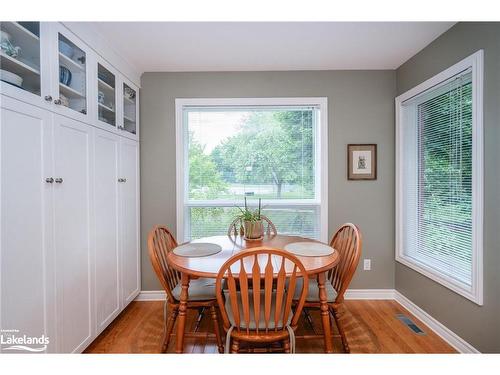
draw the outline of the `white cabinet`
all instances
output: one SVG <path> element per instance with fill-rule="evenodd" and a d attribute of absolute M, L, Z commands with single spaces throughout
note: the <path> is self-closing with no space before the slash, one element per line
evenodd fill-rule
<path fill-rule="evenodd" d="M 116 99 L 117 95 L 117 73 L 113 68 L 103 61 L 99 61 L 96 63 L 97 85 L 97 94 L 95 98 L 97 109 L 97 125 L 106 130 L 116 129 L 117 123 L 117 112 L 118 108 Z"/>
<path fill-rule="evenodd" d="M 129 81 L 123 80 L 120 91 L 122 104 L 121 109 L 121 120 L 119 123 L 119 127 L 125 136 L 131 139 L 138 140 L 139 134 L 139 97 L 138 88 Z"/>
<path fill-rule="evenodd" d="M 18 85 L 0 81 L 1 126 L 0 131 L 0 329 L 18 330 L 19 335 L 48 336 L 50 340 L 46 352 L 82 352 L 140 291 L 139 212 L 139 89 L 85 42 L 60 23 L 44 22 L 1 22 L 2 40 L 0 58 L 3 81 L 6 76 L 3 71 L 17 75 L 23 82 Z"/>
<path fill-rule="evenodd" d="M 92 180 L 93 176 L 92 157 L 93 128 L 63 116 L 54 115 L 54 205 L 55 223 L 56 289 L 58 312 L 58 332 L 59 352 L 80 352 L 92 341 L 93 321 L 93 266 L 94 262 L 92 247 L 92 229 L 91 220 L 93 216 L 91 201 L 92 195 Z"/>
<path fill-rule="evenodd" d="M 1 97 L 0 142 L 1 177 L 0 182 L 1 195 L 0 204 L 1 213 L 0 220 L 0 329 L 9 330 L 17 330 L 16 335 L 41 336 L 54 337 L 55 331 L 54 290 L 53 247 L 51 233 L 53 229 L 51 205 L 52 199 L 52 186 L 50 180 L 52 173 L 52 132 L 51 113 L 9 98 Z M 49 345 L 49 351 L 56 349 Z"/>
<path fill-rule="evenodd" d="M 140 261 L 138 249 L 139 245 L 139 149 L 139 143 L 125 138 L 121 138 L 120 145 L 120 195 L 121 199 L 120 206 L 120 222 L 122 286 L 123 305 L 126 305 L 136 297 L 140 290 Z"/>
<path fill-rule="evenodd" d="M 139 142 L 94 127 L 65 116 L 1 95 L 0 152 L 1 171 L 0 230 L 0 329 L 19 329 L 19 335 L 48 336 L 50 340 L 47 351 L 66 353 L 83 351 L 140 291 L 139 245 Z"/>
<path fill-rule="evenodd" d="M 89 67 L 90 67 L 94 56 L 89 48 L 73 34 L 58 23 L 53 23 L 51 29 L 50 35 L 51 51 L 51 78 L 53 96 L 54 110 L 61 114 L 81 121 L 88 122 L 90 118 L 89 103 L 89 98 L 92 94 L 90 80 L 91 75 Z"/>
<path fill-rule="evenodd" d="M 119 228 L 120 223 L 119 216 L 119 165 L 120 137 L 112 133 L 96 129 L 94 141 L 94 201 L 93 205 L 95 216 L 95 256 L 98 260 L 95 264 L 96 293 L 95 300 L 97 327 L 98 334 L 116 317 L 121 310 L 120 273 Z"/>
<path fill-rule="evenodd" d="M 89 46 L 62 24 L 55 22 L 1 22 L 2 38 L 9 38 L 8 44 L 3 43 L 0 52 L 0 68 L 4 70 L 0 84 L 0 93 L 50 110 L 60 114 L 116 133 L 134 140 L 138 140 L 139 128 L 139 89 L 106 60 L 105 56 L 100 56 Z"/>
<path fill-rule="evenodd" d="M 43 45 L 47 40 L 48 29 L 47 24 L 38 22 L 0 22 L 0 28 L 1 32 L 0 57 L 1 78 L 0 85 L 2 92 L 18 97 L 22 100 L 29 102 L 33 104 L 45 105 L 43 97 L 48 90 L 48 86 L 50 82 L 49 73 L 46 56 L 41 53 L 42 49 L 45 51 L 49 50 L 48 45 Z"/>

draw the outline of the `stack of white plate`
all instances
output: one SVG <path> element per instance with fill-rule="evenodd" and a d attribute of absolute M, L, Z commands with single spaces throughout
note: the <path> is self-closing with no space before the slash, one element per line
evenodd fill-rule
<path fill-rule="evenodd" d="M 13 84 L 17 86 L 21 86 L 23 81 L 23 78 L 13 73 L 6 70 L 0 69 L 0 79 L 3 81 Z"/>

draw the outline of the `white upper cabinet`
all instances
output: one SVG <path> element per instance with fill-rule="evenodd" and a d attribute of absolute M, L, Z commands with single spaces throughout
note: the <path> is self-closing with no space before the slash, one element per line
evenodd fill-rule
<path fill-rule="evenodd" d="M 86 45 L 70 32 L 63 28 L 60 24 L 54 23 L 52 25 L 53 59 L 50 61 L 58 62 L 51 64 L 51 71 L 53 90 L 55 94 L 54 101 L 55 107 L 58 112 L 81 121 L 88 121 L 89 108 L 90 80 L 89 68 L 90 62 L 93 58 L 92 53 Z"/>
<path fill-rule="evenodd" d="M 117 97 L 117 88 L 118 84 L 117 77 L 117 73 L 113 68 L 103 61 L 97 61 L 96 66 L 96 80 L 97 84 L 96 86 L 97 94 L 95 98 L 96 102 L 98 126 L 106 130 L 116 129 L 117 125 L 118 112 Z"/>
<path fill-rule="evenodd" d="M 138 88 L 129 81 L 123 80 L 121 89 L 122 111 L 122 121 L 120 127 L 126 137 L 133 139 L 138 139 L 139 134 L 138 133 L 139 125 L 138 127 L 139 120 L 138 116 L 139 112 L 139 107 Z"/>
<path fill-rule="evenodd" d="M 5 82 L 22 89 L 38 96 L 41 96 L 41 75 L 40 52 L 41 48 L 40 43 L 40 22 L 3 22 L 1 25 L 1 53 L 0 51 L 2 73 L 1 80 Z"/>
<path fill-rule="evenodd" d="M 48 38 L 48 24 L 37 22 L 0 22 L 0 88 L 1 92 L 11 96 L 36 105 L 44 105 L 45 99 L 45 95 L 49 95 L 50 87 L 50 73 L 47 61 L 49 53 Z"/>
<path fill-rule="evenodd" d="M 0 26 L 1 30 L 0 73 L 0 93 L 50 110 L 57 113 L 120 135 L 138 141 L 139 123 L 139 88 L 121 74 L 104 56 L 100 56 L 76 35 L 60 23 L 42 22 L 1 22 Z"/>

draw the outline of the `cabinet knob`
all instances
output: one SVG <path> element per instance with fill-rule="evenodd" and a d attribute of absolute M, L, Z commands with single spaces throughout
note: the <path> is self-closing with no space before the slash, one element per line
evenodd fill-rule
<path fill-rule="evenodd" d="M 47 94 L 44 98 L 47 102 L 51 102 L 53 100 L 52 96 L 48 95 Z"/>
<path fill-rule="evenodd" d="M 119 178 L 118 181 L 119 182 L 123 183 L 126 182 L 126 178 Z"/>
<path fill-rule="evenodd" d="M 54 104 L 59 105 L 62 103 L 60 99 L 56 99 L 55 101 L 54 99 Z"/>
<path fill-rule="evenodd" d="M 49 177 L 44 180 L 48 183 L 53 183 L 54 182 L 54 178 L 50 177 Z"/>
<path fill-rule="evenodd" d="M 63 178 L 56 178 L 55 181 L 57 183 L 63 183 Z"/>

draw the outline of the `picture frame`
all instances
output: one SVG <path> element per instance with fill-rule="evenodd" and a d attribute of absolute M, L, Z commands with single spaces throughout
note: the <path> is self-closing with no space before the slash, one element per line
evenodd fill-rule
<path fill-rule="evenodd" d="M 377 180 L 377 144 L 347 144 L 347 176 L 348 180 Z"/>

